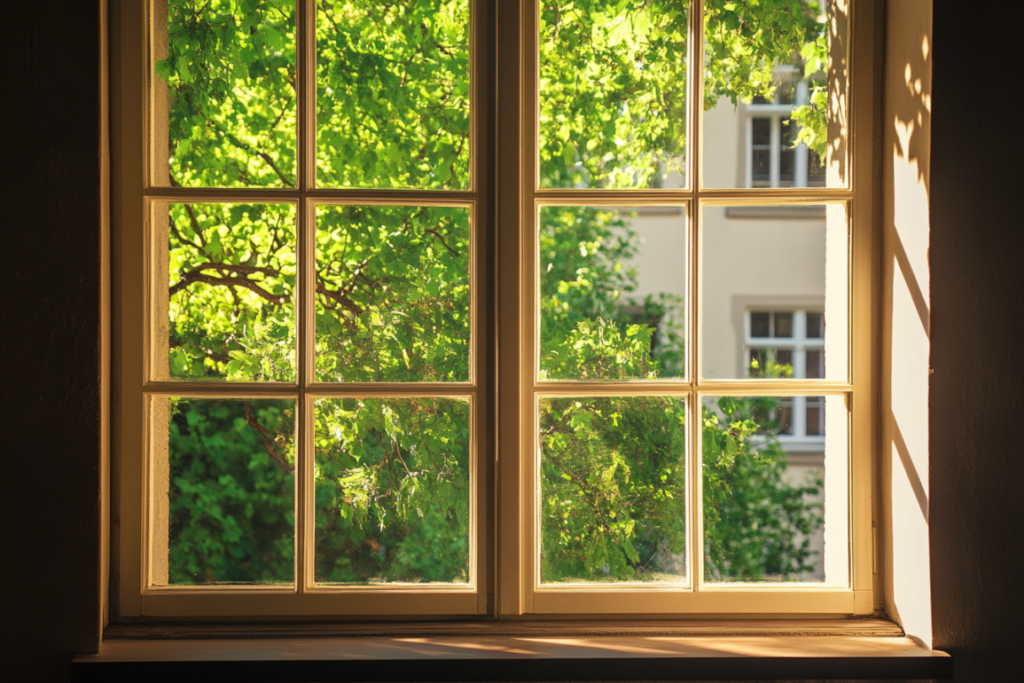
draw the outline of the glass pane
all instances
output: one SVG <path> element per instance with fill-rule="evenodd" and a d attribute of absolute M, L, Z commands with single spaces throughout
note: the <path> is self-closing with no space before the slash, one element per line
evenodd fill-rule
<path fill-rule="evenodd" d="M 688 0 L 657 0 L 625 3 L 598 0 L 594 2 L 542 2 L 540 17 L 540 87 L 539 96 L 540 186 L 546 188 L 617 188 L 684 187 L 687 120 L 686 100 Z"/>
<path fill-rule="evenodd" d="M 847 380 L 848 280 L 849 240 L 845 210 L 842 205 L 792 206 L 707 206 L 703 207 L 702 254 L 702 376 L 711 379 L 777 378 Z"/>
<path fill-rule="evenodd" d="M 841 187 L 847 184 L 845 129 L 847 90 L 846 30 L 847 17 L 841 4 L 819 0 L 793 0 L 787 3 L 706 1 L 704 5 L 704 89 L 702 186 L 712 188 L 777 187 L 825 187 Z"/>
<path fill-rule="evenodd" d="M 152 149 L 153 153 L 153 184 L 160 186 L 209 187 L 294 187 L 296 177 L 295 0 L 211 0 L 202 3 L 191 0 L 161 0 L 155 3 L 153 45 L 154 60 Z"/>
<path fill-rule="evenodd" d="M 685 299 L 688 287 L 686 211 L 682 206 L 654 206 L 634 208 L 602 207 L 541 207 L 540 214 L 539 249 L 540 279 L 540 379 L 586 380 L 658 379 L 684 377 Z"/>
<path fill-rule="evenodd" d="M 469 188 L 470 128 L 470 33 L 468 0 L 421 0 L 387 3 L 376 0 L 328 0 L 317 4 L 317 185 L 323 187 L 407 188 L 418 189 L 465 189 Z"/>
<path fill-rule="evenodd" d="M 586 582 L 685 582 L 687 578 L 686 553 L 686 406 L 684 398 L 656 396 L 540 399 L 540 453 L 541 581 L 545 583 Z"/>
<path fill-rule="evenodd" d="M 163 231 L 166 252 L 154 258 L 156 282 L 167 282 L 169 289 L 155 292 L 154 369 L 157 380 L 295 381 L 296 345 L 294 314 L 295 268 L 295 206 L 287 204 L 155 204 L 154 221 L 158 236 Z"/>
<path fill-rule="evenodd" d="M 825 442 L 825 396 L 793 396 L 789 397 L 728 397 L 704 399 L 703 464 L 704 568 L 706 582 L 772 582 L 845 583 L 846 496 L 842 487 L 846 469 L 845 423 L 847 416 L 842 397 L 829 397 L 837 439 Z"/>
<path fill-rule="evenodd" d="M 291 584 L 294 576 L 294 537 L 295 401 L 283 399 L 207 399 L 152 398 L 154 433 L 152 472 L 153 485 L 151 547 L 151 581 L 156 585 Z"/>
<path fill-rule="evenodd" d="M 342 584 L 392 583 L 469 583 L 470 521 L 470 408 L 468 400 L 448 398 L 382 399 L 335 398 L 316 401 L 315 580 L 319 583 Z"/>
<path fill-rule="evenodd" d="M 469 377 L 470 317 L 470 224 L 468 207 L 364 206 L 318 206 L 316 256 L 316 375 L 319 382 L 410 382 L 467 381 Z"/>

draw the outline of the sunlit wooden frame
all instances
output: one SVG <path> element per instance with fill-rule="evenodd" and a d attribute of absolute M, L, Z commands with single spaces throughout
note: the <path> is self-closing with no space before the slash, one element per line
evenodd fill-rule
<path fill-rule="evenodd" d="M 499 358 L 499 400 L 503 430 L 513 429 L 513 419 L 504 413 L 514 405 L 518 411 L 515 438 L 502 431 L 499 485 L 499 614 L 654 615 L 696 618 L 711 614 L 755 615 L 780 614 L 854 615 L 872 613 L 880 599 L 874 572 L 875 542 L 872 533 L 874 514 L 877 344 L 874 302 L 877 298 L 877 187 L 871 170 L 876 162 L 873 149 L 876 5 L 872 0 L 829 0 L 830 11 L 838 8 L 849 18 L 842 47 L 851 64 L 839 103 L 838 130 L 847 175 L 839 178 L 830 164 L 830 188 L 708 189 L 701 184 L 703 53 L 693 47 L 703 45 L 703 2 L 691 1 L 688 67 L 688 132 L 686 185 L 679 190 L 540 189 L 539 184 L 539 2 L 500 8 L 502 25 L 519 36 L 517 45 L 499 43 L 501 93 L 519 105 L 513 134 L 499 140 L 499 159 L 515 154 L 519 164 L 498 167 L 502 185 L 515 197 L 499 196 L 499 217 L 522 226 L 515 242 L 506 234 L 499 235 L 500 303 L 515 306 L 516 316 L 502 308 L 501 346 L 518 346 L 519 354 Z M 688 399 L 688 574 L 686 584 L 556 585 L 539 581 L 539 488 L 538 396 L 674 395 Z M 848 455 L 845 497 L 847 528 L 838 530 L 849 552 L 839 554 L 839 563 L 849 563 L 848 579 L 830 580 L 828 584 L 704 584 L 703 572 L 701 490 L 700 406 L 704 395 L 822 395 L 843 397 L 850 427 L 844 435 Z M 597 382 L 538 380 L 538 273 L 536 236 L 539 206 L 553 205 L 636 207 L 665 204 L 686 205 L 688 242 L 687 357 L 685 377 L 653 381 Z M 846 211 L 848 262 L 845 270 L 848 322 L 846 327 L 847 377 L 824 380 L 714 380 L 701 377 L 701 208 L 706 205 L 752 204 L 762 205 L 840 204 Z M 827 540 L 838 542 L 834 525 Z M 504 378 L 519 377 L 514 389 Z M 514 124 L 500 122 L 501 131 Z"/>
<path fill-rule="evenodd" d="M 111 612 L 123 618 L 398 617 L 543 616 L 699 618 L 711 616 L 845 616 L 871 614 L 881 603 L 874 521 L 878 517 L 877 474 L 880 267 L 880 177 L 876 147 L 881 4 L 875 0 L 837 0 L 850 8 L 848 143 L 848 173 L 841 188 L 707 189 L 700 186 L 701 125 L 700 52 L 701 2 L 691 0 L 686 187 L 680 190 L 537 190 L 537 2 L 472 0 L 472 51 L 471 188 L 466 191 L 325 190 L 315 184 L 315 61 L 313 0 L 297 0 L 297 67 L 300 95 L 297 113 L 297 189 L 173 189 L 152 184 L 149 30 L 153 3 L 111 0 L 114 250 L 113 473 Z M 150 382 L 148 262 L 151 203 L 186 200 L 291 203 L 297 205 L 297 289 L 311 283 L 315 205 L 334 203 L 471 205 L 473 322 L 470 383 L 397 385 L 326 385 L 312 382 L 313 299 L 296 297 L 297 340 L 301 349 L 297 383 L 210 383 Z M 475 572 L 472 587 L 317 587 L 312 583 L 310 417 L 307 404 L 322 396 L 460 396 L 472 402 Z M 538 395 L 639 395 L 648 394 L 687 396 L 689 428 L 690 580 L 686 586 L 587 588 L 537 585 L 535 569 L 535 403 Z M 699 547 L 699 460 L 699 397 L 721 393 L 843 395 L 850 410 L 850 585 L 845 588 L 806 586 L 702 586 Z M 294 587 L 151 588 L 146 567 L 149 480 L 145 453 L 150 432 L 147 395 L 289 397 L 306 406 L 305 419 L 297 420 L 297 444 L 305 453 L 296 493 L 297 554 Z M 536 381 L 533 242 L 539 205 L 685 205 L 689 244 L 686 377 L 664 381 L 590 384 Z M 741 203 L 756 198 L 758 205 L 839 202 L 848 206 L 850 233 L 849 381 L 706 381 L 699 377 L 699 302 L 700 206 L 716 202 Z"/>
<path fill-rule="evenodd" d="M 491 158 L 480 131 L 487 131 L 490 105 L 479 57 L 489 54 L 491 3 L 470 0 L 470 185 L 468 191 L 320 188 L 316 187 L 315 1 L 296 0 L 297 150 L 297 183 L 294 189 L 168 187 L 154 181 L 161 105 L 152 77 L 153 37 L 163 1 L 140 3 L 123 0 L 112 5 L 117 64 L 121 78 L 114 85 L 120 135 L 118 160 L 124 176 L 115 203 L 123 228 L 116 246 L 121 281 L 134 283 L 118 292 L 115 305 L 121 325 L 114 380 L 119 390 L 117 450 L 119 461 L 118 508 L 124 512 L 116 552 L 115 612 L 126 617 L 199 617 L 368 616 L 481 615 L 487 613 L 492 571 L 487 546 L 494 542 L 485 521 L 493 517 L 488 511 L 491 444 L 488 343 L 481 331 L 481 317 L 491 319 L 488 296 L 490 184 L 479 179 Z M 452 397 L 469 402 L 470 438 L 469 496 L 471 509 L 469 582 L 462 584 L 426 584 L 316 585 L 313 574 L 314 526 L 313 405 L 318 398 L 409 398 Z M 313 358 L 315 347 L 315 304 L 313 296 L 317 207 L 344 204 L 465 207 L 469 214 L 470 333 L 467 382 L 335 383 L 315 381 Z M 246 586 L 155 586 L 150 577 L 153 538 L 152 461 L 158 457 L 151 440 L 159 427 L 153 423 L 150 396 L 209 398 L 286 398 L 296 401 L 295 581 L 292 585 Z M 154 342 L 159 307 L 151 285 L 162 272 L 157 266 L 160 240 L 167 240 L 154 218 L 156 207 L 178 202 L 291 204 L 296 207 L 296 276 L 295 280 L 296 378 L 293 382 L 216 382 L 167 380 L 154 374 L 154 358 L 164 349 Z"/>

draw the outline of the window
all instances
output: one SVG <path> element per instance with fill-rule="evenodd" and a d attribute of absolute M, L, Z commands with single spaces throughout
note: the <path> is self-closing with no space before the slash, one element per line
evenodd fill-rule
<path fill-rule="evenodd" d="M 825 183 L 825 169 L 820 156 L 809 151 L 807 145 L 796 138 L 801 124 L 792 117 L 795 107 L 808 106 L 809 80 L 796 80 L 799 72 L 793 67 L 775 68 L 775 94 L 773 102 L 757 95 L 750 104 L 745 105 L 747 150 L 745 187 L 823 187 Z"/>
<path fill-rule="evenodd" d="M 120 59 L 148 66 L 122 84 L 122 163 L 130 170 L 120 190 L 120 443 L 119 612 L 126 617 L 210 617 L 693 614 L 861 614 L 873 611 L 871 516 L 871 340 L 870 185 L 859 181 L 872 150 L 850 147 L 848 102 L 870 107 L 870 93 L 848 81 L 850 9 L 844 1 L 799 0 L 800 18 L 709 0 L 571 7 L 547 2 L 300 0 L 153 0 L 144 7 L 121 3 Z M 738 119 L 748 126 L 747 183 L 736 188 Z M 743 64 L 745 34 L 758 21 L 765 32 L 755 63 Z M 727 220 L 770 204 L 772 220 Z"/>

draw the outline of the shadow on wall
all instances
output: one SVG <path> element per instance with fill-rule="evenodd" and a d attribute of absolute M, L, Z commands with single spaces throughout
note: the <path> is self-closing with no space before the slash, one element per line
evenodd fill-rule
<path fill-rule="evenodd" d="M 883 246 L 884 272 L 882 473 L 885 515 L 883 519 L 885 610 L 912 636 L 930 646 L 932 638 L 929 548 L 928 401 L 930 340 L 929 227 L 929 170 L 931 103 L 931 0 L 903 0 L 887 4 L 884 133 L 884 225 Z"/>

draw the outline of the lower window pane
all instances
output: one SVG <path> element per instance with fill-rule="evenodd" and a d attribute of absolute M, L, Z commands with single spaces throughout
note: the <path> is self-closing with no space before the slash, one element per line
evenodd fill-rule
<path fill-rule="evenodd" d="M 686 400 L 677 397 L 643 396 L 639 397 L 540 398 L 540 468 L 541 582 L 546 583 L 583 582 L 686 582 Z"/>
<path fill-rule="evenodd" d="M 315 581 L 322 584 L 434 583 L 468 583 L 470 579 L 470 407 L 468 399 L 442 398 L 393 398 L 381 399 L 331 398 L 316 401 Z"/>
<path fill-rule="evenodd" d="M 206 399 L 157 397 L 153 399 L 154 451 L 151 468 L 153 480 L 150 577 L 153 585 L 291 584 L 294 578 L 294 533 L 295 401 L 287 399 Z"/>
<path fill-rule="evenodd" d="M 706 582 L 794 582 L 846 585 L 848 548 L 846 478 L 847 449 L 846 436 L 847 412 L 842 396 L 791 396 L 787 397 L 736 397 L 704 398 L 703 414 L 703 481 L 704 575 Z M 828 437 L 825 432 L 826 415 L 831 418 Z"/>

